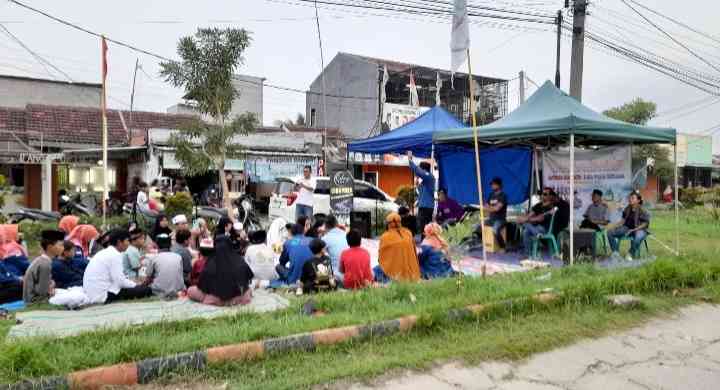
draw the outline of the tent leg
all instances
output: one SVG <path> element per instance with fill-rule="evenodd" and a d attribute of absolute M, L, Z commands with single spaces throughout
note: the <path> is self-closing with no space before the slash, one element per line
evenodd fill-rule
<path fill-rule="evenodd" d="M 439 170 L 438 173 L 438 177 L 435 178 L 434 198 L 433 219 L 434 221 L 437 216 L 438 206 L 439 179 Z M 434 172 L 436 171 L 437 165 L 435 161 L 435 146 L 434 142 L 431 146 L 431 170 L 430 174 L 434 176 Z"/>
<path fill-rule="evenodd" d="M 678 176 L 678 165 L 677 146 L 676 142 L 673 146 L 674 160 L 674 200 L 675 222 L 675 250 L 678 256 L 680 252 L 679 235 L 679 199 Z"/>
<path fill-rule="evenodd" d="M 570 179 L 569 183 L 570 187 L 569 196 L 570 213 L 569 224 L 568 224 L 570 240 L 569 247 L 570 252 L 569 256 L 570 260 L 570 266 L 574 265 L 574 194 L 575 186 L 574 179 L 575 151 L 575 140 L 574 133 L 570 133 Z"/>

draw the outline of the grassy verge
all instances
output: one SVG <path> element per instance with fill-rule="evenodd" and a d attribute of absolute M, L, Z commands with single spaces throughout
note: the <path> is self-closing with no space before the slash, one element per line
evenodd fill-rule
<path fill-rule="evenodd" d="M 434 359 L 454 356 L 506 358 L 517 357 L 611 329 L 602 323 L 630 326 L 658 311 L 673 308 L 678 302 L 663 299 L 665 293 L 678 289 L 714 286 L 720 279 L 720 263 L 716 259 L 719 244 L 708 237 L 720 237 L 720 229 L 704 223 L 688 222 L 684 240 L 695 247 L 686 258 L 679 260 L 660 260 L 640 268 L 609 271 L 583 266 L 553 270 L 550 278 L 544 277 L 549 271 L 504 275 L 486 279 L 467 278 L 462 289 L 458 291 L 454 280 L 442 280 L 414 285 L 396 284 L 388 288 L 349 293 L 324 294 L 314 297 L 320 309 L 329 314 L 320 318 L 299 315 L 300 301 L 294 301 L 288 310 L 265 314 L 246 314 L 210 320 L 193 320 L 102 331 L 61 339 L 39 338 L 9 341 L 0 344 L 0 383 L 14 382 L 24 378 L 61 374 L 76 370 L 270 337 L 277 337 L 330 327 L 368 323 L 409 314 L 421 315 L 421 329 L 407 336 L 323 349 L 306 359 L 286 357 L 239 365 L 256 368 L 259 372 L 238 374 L 235 378 L 250 376 L 249 383 L 261 383 L 264 379 L 281 387 L 303 386 L 352 374 L 371 375 L 404 364 L 423 364 Z M 484 317 L 459 325 L 444 322 L 448 310 L 469 304 L 495 302 L 505 299 L 527 296 L 546 288 L 552 288 L 564 294 L 564 299 L 550 310 L 540 309 L 532 305 L 491 312 Z M 617 313 L 604 307 L 601 297 L 610 293 L 632 293 L 649 296 L 650 302 L 646 311 Z M 497 343 L 496 350 L 510 354 L 481 355 L 482 348 L 474 348 L 470 344 L 481 341 L 475 335 L 492 329 L 525 329 L 518 333 L 499 332 L 493 338 L 521 337 L 510 344 Z M 349 365 L 325 370 L 322 359 L 338 360 L 350 350 L 367 351 L 371 356 L 359 355 Z M 232 364 L 211 369 L 209 378 L 223 380 L 230 371 L 239 372 Z M 664 226 L 670 218 L 656 222 L 656 234 L 663 240 L 672 235 L 672 229 Z M 543 331 L 542 323 L 553 332 L 544 339 L 534 339 L 533 332 Z M 305 373 L 290 383 L 288 369 Z M 588 328 L 596 333 L 583 333 L 582 326 L 598 322 Z M 379 346 L 395 345 L 396 354 Z M 7 324 L 0 323 L 0 335 L 7 331 Z M 411 344 L 427 343 L 431 348 Z"/>

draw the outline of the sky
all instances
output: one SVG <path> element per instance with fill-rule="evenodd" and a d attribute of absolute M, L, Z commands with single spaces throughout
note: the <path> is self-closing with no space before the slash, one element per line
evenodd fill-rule
<path fill-rule="evenodd" d="M 205 1 L 171 0 L 109 2 L 70 0 L 20 0 L 29 5 L 66 20 L 165 57 L 175 58 L 179 37 L 193 34 L 200 26 L 242 27 L 252 32 L 253 41 L 238 73 L 264 77 L 269 84 L 305 90 L 322 69 L 314 8 L 299 5 L 293 0 L 225 0 Z M 676 127 L 680 132 L 699 133 L 720 124 L 720 99 L 636 64 L 586 45 L 584 61 L 583 102 L 597 111 L 620 105 L 637 97 L 655 102 L 661 115 L 651 122 L 656 125 Z M 326 64 L 340 51 L 440 68 L 449 68 L 450 22 L 409 15 L 389 15 L 380 11 L 320 8 L 319 13 L 324 56 Z M 604 36 L 620 37 L 630 44 L 649 49 L 675 61 L 720 78 L 720 26 L 716 23 L 720 2 L 704 0 L 636 0 L 652 9 L 675 18 L 719 40 L 714 41 L 648 13 L 663 28 L 716 67 L 703 63 L 639 18 L 619 0 L 593 0 L 589 9 L 588 29 Z M 472 73 L 513 80 L 521 69 L 537 84 L 554 79 L 556 39 L 553 26 L 490 22 L 471 26 Z M 100 82 L 100 43 L 98 38 L 72 29 L 7 1 L 0 3 L 0 22 L 32 50 L 79 82 Z M 110 43 L 109 54 L 109 106 L 128 109 L 135 62 L 138 58 L 143 70 L 136 77 L 135 109 L 162 112 L 179 101 L 183 91 L 172 88 L 159 77 L 159 60 Z M 44 69 L 30 54 L 4 34 L 0 34 L 0 73 L 45 78 L 64 79 L 57 71 Z M 264 123 L 293 118 L 305 109 L 305 94 L 265 88 Z M 470 0 L 477 4 L 554 13 L 564 0 Z M 566 38 L 562 41 L 561 82 L 564 91 L 569 89 L 570 41 Z M 510 81 L 510 109 L 518 105 L 518 81 Z M 720 153 L 720 133 L 714 132 L 714 153 Z M 528 97 L 536 88 L 531 82 L 526 89 Z"/>

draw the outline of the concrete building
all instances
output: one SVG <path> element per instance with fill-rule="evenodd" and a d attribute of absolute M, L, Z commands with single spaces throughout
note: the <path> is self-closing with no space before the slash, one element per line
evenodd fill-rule
<path fill-rule="evenodd" d="M 0 107 L 24 109 L 27 104 L 52 105 L 59 105 L 71 107 L 99 107 L 101 95 L 101 84 L 85 83 L 76 83 L 7 75 L 0 75 Z"/>
<path fill-rule="evenodd" d="M 352 139 L 363 138 L 396 128 L 386 119 L 392 111 L 404 111 L 401 115 L 406 118 L 418 114 L 417 107 L 408 106 L 411 71 L 418 90 L 419 107 L 431 107 L 435 105 L 436 85 L 438 76 L 442 83 L 440 90 L 441 105 L 467 124 L 471 116 L 468 74 L 456 73 L 451 87 L 451 71 L 346 53 L 338 53 L 312 83 L 306 94 L 306 119 L 311 127 L 336 127 L 341 129 L 345 136 Z M 480 123 L 489 123 L 505 115 L 507 110 L 508 80 L 474 75 L 476 109 Z M 389 74 L 385 89 L 386 105 L 381 105 L 381 92 L 383 73 L 386 66 Z M 322 97 L 323 81 L 325 86 L 325 103 Z"/>
<path fill-rule="evenodd" d="M 234 100 L 229 115 L 231 118 L 248 112 L 255 113 L 258 123 L 263 124 L 263 90 L 265 78 L 243 75 L 235 75 L 233 78 L 233 84 L 238 92 L 238 96 Z M 197 115 L 197 111 L 191 104 L 185 103 L 179 103 L 168 108 L 167 113 L 172 114 Z M 205 115 L 202 120 L 211 121 L 211 117 Z"/>

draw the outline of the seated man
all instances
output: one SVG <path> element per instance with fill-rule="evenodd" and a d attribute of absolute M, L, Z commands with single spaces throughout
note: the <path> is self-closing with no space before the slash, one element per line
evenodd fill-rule
<path fill-rule="evenodd" d="M 373 283 L 373 273 L 371 267 L 371 260 L 369 252 L 365 249 L 361 247 L 362 237 L 358 230 L 352 230 L 346 234 L 346 241 L 349 247 L 341 253 L 339 265 L 340 269 L 340 273 L 344 276 L 343 283 L 344 288 L 351 289 L 356 289 L 368 286 Z"/>
<path fill-rule="evenodd" d="M 130 236 L 128 231 L 118 229 L 109 233 L 108 246 L 100 251 L 93 257 L 86 270 L 83 281 L 83 287 L 90 303 L 110 303 L 115 301 L 148 297 L 152 295 L 152 291 L 147 285 L 139 285 L 126 277 L 123 272 L 123 259 L 122 254 L 129 246 Z"/>
<path fill-rule="evenodd" d="M 171 251 L 181 257 L 182 261 L 183 275 L 186 285 L 190 286 L 190 274 L 192 270 L 192 254 L 189 249 L 191 233 L 187 228 L 178 228 L 174 233 L 175 242 L 171 245 Z M 184 224 L 187 227 L 187 223 Z"/>
<path fill-rule="evenodd" d="M 39 257 L 35 258 L 26 272 L 23 281 L 23 299 L 26 304 L 45 302 L 54 294 L 55 285 L 52 279 L 52 259 L 62 254 L 64 247 L 63 243 L 64 241 L 65 233 L 58 230 L 46 230 L 41 233 L 41 243 L 42 253 Z"/>
<path fill-rule="evenodd" d="M 329 215 L 325 220 L 325 229 L 326 233 L 321 237 L 327 246 L 327 252 L 331 260 L 336 279 L 342 283 L 343 278 L 340 269 L 340 265 L 339 265 L 341 253 L 348 248 L 348 245 L 346 237 L 346 231 L 342 229 L 338 226 L 338 221 L 334 215 Z"/>
<path fill-rule="evenodd" d="M 285 242 L 278 266 L 276 268 L 280 282 L 289 285 L 297 283 L 300 279 L 305 262 L 309 261 L 313 256 L 309 247 L 310 239 L 304 236 L 305 226 L 296 223 L 291 229 L 291 233 L 292 237 Z"/>
<path fill-rule="evenodd" d="M 52 260 L 52 278 L 57 288 L 66 289 L 72 287 L 82 287 L 84 273 L 88 263 L 87 259 L 81 258 L 76 259 L 76 247 L 71 241 L 64 241 L 64 249 L 61 255 Z"/>
<path fill-rule="evenodd" d="M 132 280 L 139 280 L 139 271 L 142 266 L 142 259 L 144 255 L 145 241 L 145 233 L 139 228 L 130 229 L 130 245 L 123 254 L 123 271 L 126 277 Z"/>
<path fill-rule="evenodd" d="M 147 282 L 155 295 L 163 298 L 170 297 L 176 298 L 178 292 L 185 290 L 185 283 L 183 277 L 183 261 L 180 255 L 170 251 L 172 241 L 169 235 L 161 234 L 157 236 L 155 241 L 158 247 L 159 253 L 147 262 Z"/>
<path fill-rule="evenodd" d="M 494 177 L 491 182 L 491 187 L 493 191 L 490 195 L 488 203 L 486 207 L 489 211 L 489 215 L 483 225 L 492 227 L 495 238 L 500 248 L 505 248 L 505 243 L 500 230 L 506 225 L 507 211 L 507 198 L 502 188 L 502 180 L 498 177 Z"/>
<path fill-rule="evenodd" d="M 448 196 L 446 190 L 442 189 L 438 192 L 439 198 L 436 219 L 437 223 L 442 225 L 455 223 L 461 219 L 464 213 L 463 207 L 456 201 Z"/>
<path fill-rule="evenodd" d="M 529 215 L 518 217 L 518 222 L 523 224 L 523 242 L 526 253 L 529 258 L 532 254 L 532 242 L 534 237 L 549 232 L 552 215 L 558 210 L 554 203 L 555 195 L 554 191 L 550 188 L 544 188 L 542 192 L 542 202 L 533 206 Z"/>
<path fill-rule="evenodd" d="M 632 238 L 630 251 L 625 259 L 630 261 L 639 257 L 640 246 L 646 238 L 648 229 L 650 222 L 650 216 L 648 212 L 642 208 L 642 196 L 637 192 L 632 192 L 629 196 L 629 204 L 622 213 L 622 224 L 608 231 L 608 237 L 612 252 L 612 258 L 616 260 L 620 258 L 619 251 L 620 239 L 627 236 Z"/>
<path fill-rule="evenodd" d="M 581 229 L 591 229 L 599 231 L 609 223 L 609 212 L 608 207 L 602 200 L 603 192 L 596 188 L 592 193 L 592 203 L 587 208 L 580 226 Z"/>

